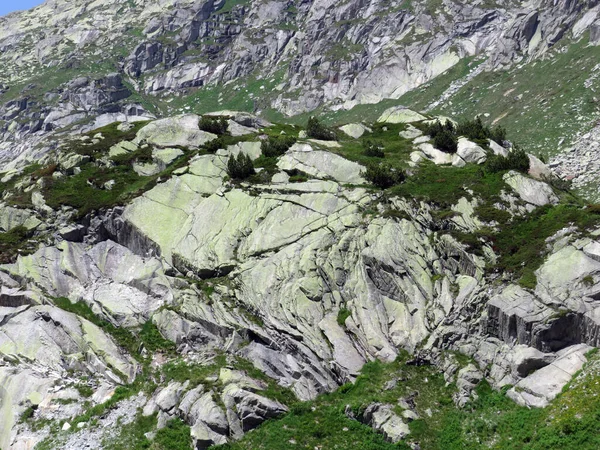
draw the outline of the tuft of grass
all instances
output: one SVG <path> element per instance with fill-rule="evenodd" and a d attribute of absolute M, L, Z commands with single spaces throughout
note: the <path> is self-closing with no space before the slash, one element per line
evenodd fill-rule
<path fill-rule="evenodd" d="M 337 322 L 340 326 L 345 327 L 345 323 L 347 318 L 351 316 L 351 312 L 349 309 L 345 308 L 341 308 L 338 312 L 337 318 Z"/>

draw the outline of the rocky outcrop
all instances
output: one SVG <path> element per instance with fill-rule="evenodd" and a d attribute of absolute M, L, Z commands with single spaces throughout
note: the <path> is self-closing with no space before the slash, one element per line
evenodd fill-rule
<path fill-rule="evenodd" d="M 572 377 L 581 369 L 586 361 L 586 354 L 593 348 L 581 343 L 580 345 L 569 347 L 562 350 L 557 353 L 557 359 L 550 364 L 538 370 L 523 379 L 507 392 L 507 396 L 522 406 L 535 407 L 545 407 L 561 392 L 566 384 L 570 382 Z"/>

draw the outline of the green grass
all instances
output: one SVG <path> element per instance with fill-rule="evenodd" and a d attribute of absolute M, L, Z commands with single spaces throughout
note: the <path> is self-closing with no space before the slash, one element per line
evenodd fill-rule
<path fill-rule="evenodd" d="M 102 448 L 114 450 L 144 450 L 152 448 L 152 442 L 144 435 L 155 430 L 157 425 L 157 419 L 155 415 L 144 417 L 139 411 L 134 421 L 128 424 L 119 426 L 119 434 L 110 438 L 104 439 L 102 443 Z"/>
<path fill-rule="evenodd" d="M 600 435 L 597 431 L 600 424 L 600 379 L 598 372 L 598 355 L 588 355 L 596 366 L 593 370 L 589 364 L 547 409 L 529 409 L 517 405 L 505 395 L 506 390 L 494 391 L 485 380 L 476 389 L 478 398 L 459 410 L 450 399 L 455 387 L 446 386 L 442 376 L 432 367 L 406 365 L 407 357 L 403 356 L 393 363 L 385 364 L 378 362 L 368 363 L 354 385 L 344 385 L 334 393 L 322 395 L 312 402 L 296 404 L 282 419 L 268 421 L 256 430 L 249 433 L 239 442 L 217 447 L 214 449 L 231 450 L 253 449 L 280 450 L 292 448 L 351 449 L 385 450 L 390 449 L 408 449 L 408 444 L 418 444 L 422 450 L 481 450 L 488 449 L 553 450 L 558 448 L 590 450 L 600 448 Z M 404 442 L 396 445 L 387 442 L 369 428 L 345 416 L 344 411 L 347 404 L 355 413 L 374 401 L 393 404 L 411 393 L 420 418 L 410 423 L 411 433 Z M 394 377 L 403 378 L 392 389 L 383 390 L 384 383 Z M 466 364 L 469 358 L 462 358 Z"/>
<path fill-rule="evenodd" d="M 585 82 L 594 74 L 593 70 L 600 56 L 600 47 L 588 45 L 588 40 L 586 36 L 580 42 L 563 46 L 560 50 L 551 52 L 552 56 L 527 64 L 517 66 L 505 71 L 482 72 L 461 89 L 447 101 L 431 112 L 449 115 L 456 119 L 472 119 L 476 114 L 489 113 L 488 123 L 495 121 L 506 128 L 516 141 L 530 151 L 546 157 L 556 154 L 561 138 L 566 138 L 565 146 L 574 134 L 591 126 L 599 107 L 592 98 L 592 90 L 600 88 L 600 79 L 591 80 L 591 89 L 585 87 Z M 400 100 L 408 106 L 420 109 L 439 94 L 439 89 L 435 88 L 438 83 L 436 78 L 429 88 L 425 87 L 406 94 Z"/>
<path fill-rule="evenodd" d="M 192 444 L 192 440 L 190 434 L 190 427 L 180 419 L 176 418 L 169 421 L 165 427 L 157 431 L 156 436 L 152 445 L 152 450 L 189 450 Z"/>
<path fill-rule="evenodd" d="M 473 165 L 468 165 L 462 168 L 437 165 L 427 162 L 421 164 L 415 175 L 407 178 L 406 182 L 391 189 L 391 194 L 427 201 L 445 208 L 455 204 L 463 197 L 469 199 L 473 197 L 467 190 L 471 190 L 478 197 L 486 202 L 493 202 L 497 200 L 502 190 L 509 188 L 502 179 L 503 173 L 486 173 L 481 166 Z"/>

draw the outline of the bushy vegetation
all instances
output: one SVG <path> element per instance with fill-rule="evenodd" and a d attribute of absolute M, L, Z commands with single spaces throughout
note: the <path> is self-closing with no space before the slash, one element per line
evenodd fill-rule
<path fill-rule="evenodd" d="M 362 142 L 363 148 L 363 154 L 368 157 L 384 158 L 385 154 L 383 150 L 384 146 L 380 141 L 374 141 L 367 139 Z"/>
<path fill-rule="evenodd" d="M 336 136 L 335 132 L 329 129 L 325 126 L 315 117 L 311 116 L 308 120 L 307 124 L 306 129 L 307 136 L 314 139 L 323 140 L 335 140 Z"/>
<path fill-rule="evenodd" d="M 228 131 L 228 126 L 229 126 L 227 118 L 223 117 L 211 116 L 202 116 L 199 122 L 199 128 L 204 131 L 215 134 L 220 135 L 226 134 Z"/>
<path fill-rule="evenodd" d="M 403 172 L 394 168 L 387 164 L 379 163 L 381 164 L 369 164 L 363 174 L 364 178 L 368 181 L 381 189 L 385 189 L 401 183 L 405 180 L 405 176 Z"/>
<path fill-rule="evenodd" d="M 28 254 L 35 249 L 30 246 L 26 246 L 25 244 L 32 233 L 23 226 L 18 226 L 6 232 L 0 232 L 0 263 L 8 263 L 18 254 Z"/>
<path fill-rule="evenodd" d="M 439 120 L 424 127 L 424 132 L 433 139 L 433 145 L 438 149 L 447 153 L 456 153 L 458 140 L 456 134 L 456 130 L 454 125 L 449 119 L 442 125 Z"/>
<path fill-rule="evenodd" d="M 485 141 L 490 138 L 501 146 L 506 139 L 506 130 L 502 127 L 498 126 L 493 128 L 484 125 L 479 115 L 475 120 L 460 122 L 456 128 L 456 134 L 459 136 L 464 136 L 473 141 Z"/>
<path fill-rule="evenodd" d="M 525 173 L 529 172 L 530 165 L 530 161 L 526 152 L 520 148 L 516 147 L 511 151 L 509 152 L 507 157 L 500 155 L 489 155 L 485 163 L 485 169 L 490 172 L 498 172 L 510 170 L 513 170 Z"/>
<path fill-rule="evenodd" d="M 232 156 L 228 159 L 227 168 L 227 173 L 231 179 L 238 180 L 243 180 L 255 174 L 254 166 L 252 160 L 249 156 L 242 152 L 240 152 L 236 157 Z"/>
<path fill-rule="evenodd" d="M 432 137 L 435 147 L 447 153 L 455 153 L 457 149 L 458 137 L 463 136 L 475 142 L 485 146 L 489 143 L 487 141 L 489 138 L 502 146 L 506 138 L 506 130 L 499 126 L 491 128 L 483 124 L 479 116 L 475 120 L 460 122 L 456 127 L 452 122 L 448 120 L 443 124 L 439 121 L 426 125 L 422 128 L 425 133 Z"/>
<path fill-rule="evenodd" d="M 458 146 L 458 142 L 456 137 L 449 131 L 444 130 L 433 138 L 433 145 L 438 149 L 444 152 L 452 154 L 457 152 Z"/>
<path fill-rule="evenodd" d="M 277 157 L 283 155 L 290 147 L 296 143 L 296 138 L 292 136 L 283 135 L 275 137 L 271 136 L 261 142 L 261 149 L 262 153 L 265 157 L 270 158 Z"/>

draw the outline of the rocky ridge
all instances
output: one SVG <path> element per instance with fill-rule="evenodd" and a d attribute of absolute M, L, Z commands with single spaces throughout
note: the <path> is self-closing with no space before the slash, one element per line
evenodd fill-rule
<path fill-rule="evenodd" d="M 225 112 L 238 137 L 210 153 L 203 149 L 218 137 L 199 128 L 200 116 L 189 115 L 160 119 L 131 129 L 126 122 L 118 126 L 126 140 L 112 139 L 115 128 L 95 130 L 74 149 L 89 156 L 70 166 L 73 155 L 59 151 L 46 161 L 54 170 L 32 176 L 28 170 L 5 173 L 13 186 L 4 193 L 3 223 L 28 225 L 40 248 L 0 266 L 2 318 L 0 322 L 0 351 L 4 371 L 2 447 L 25 448 L 47 438 L 54 448 L 76 448 L 115 437 L 114 423 L 132 423 L 139 407 L 144 415 L 156 418 L 159 431 L 174 419 L 188 423 L 196 449 L 237 439 L 266 420 L 284 413 L 289 407 L 273 396 L 273 383 L 305 401 L 355 380 L 366 363 L 373 360 L 393 362 L 403 350 L 416 354 L 417 360 L 436 365 L 457 388 L 454 400 L 460 406 L 468 402 L 483 376 L 495 387 L 516 386 L 510 395 L 523 404 L 541 407 L 553 399 L 584 362 L 587 350 L 598 345 L 597 282 L 600 266 L 596 228 L 577 234 L 576 224 L 548 237 L 544 259 L 535 271 L 536 284 L 521 286 L 487 269 L 501 256 L 493 245 L 484 241 L 479 251 L 459 235 L 478 232 L 486 221 L 475 209 L 489 200 L 463 188 L 446 215 L 436 202 L 372 190 L 364 184 L 362 166 L 346 158 L 345 149 L 359 143 L 351 136 L 336 142 L 305 139 L 300 127 L 285 128 L 299 140 L 251 181 L 237 183 L 227 179 L 227 160 L 241 152 L 260 163 L 263 139 L 281 134 L 281 128 L 248 114 Z M 158 178 L 123 204 L 78 217 L 76 207 L 64 206 L 56 210 L 47 205 L 57 187 L 93 170 L 104 171 L 125 155 L 140 155 L 124 163 L 140 179 Z M 502 185 L 496 208 L 515 218 L 559 202 L 560 191 L 532 177 L 546 171 L 540 162 L 530 176 L 512 171 L 499 176 Z M 396 108 L 383 116 L 385 122 L 364 127 L 364 138 L 379 132 L 412 149 L 401 157 L 417 178 L 420 172 L 436 166 L 412 159 L 426 145 L 439 152 L 416 127 L 432 118 Z M 495 152 L 508 154 L 511 150 L 489 144 L 489 150 L 462 138 L 459 150 L 463 164 L 432 158 L 445 171 L 476 170 Z M 91 401 L 99 406 L 114 398 L 103 435 L 91 423 L 81 419 L 83 398 L 75 374 L 87 376 L 96 392 Z M 413 415 L 400 418 L 386 404 L 372 404 L 359 419 L 394 440 L 405 438 L 406 433 L 389 434 Z M 146 380 L 148 367 L 158 369 L 164 357 L 176 365 L 197 364 L 201 378 L 150 375 L 156 383 L 148 393 L 130 382 Z M 30 407 L 35 419 L 67 424 L 58 435 L 47 428 L 37 432 L 17 419 Z M 141 344 L 129 348 L 112 330 L 123 329 L 140 336 Z M 119 180 L 90 187 L 97 195 L 121 189 Z M 165 166 L 158 174 L 138 173 L 140 162 Z M 119 385 L 132 386 L 133 399 L 119 401 Z M 15 375 L 28 374 L 27 389 L 15 388 Z M 465 354 L 474 361 L 463 367 L 449 352 Z M 13 201 L 29 194 L 32 204 L 26 208 L 16 207 Z M 558 381 L 550 387 L 539 381 L 547 372 Z M 110 139 L 104 153 L 86 151 Z M 72 399 L 72 409 L 56 408 L 64 398 Z M 161 339 L 148 340 L 147 327 L 156 330 Z M 165 149 L 177 150 L 175 158 L 163 160 Z M 244 370 L 235 369 L 244 360 L 253 362 Z"/>

